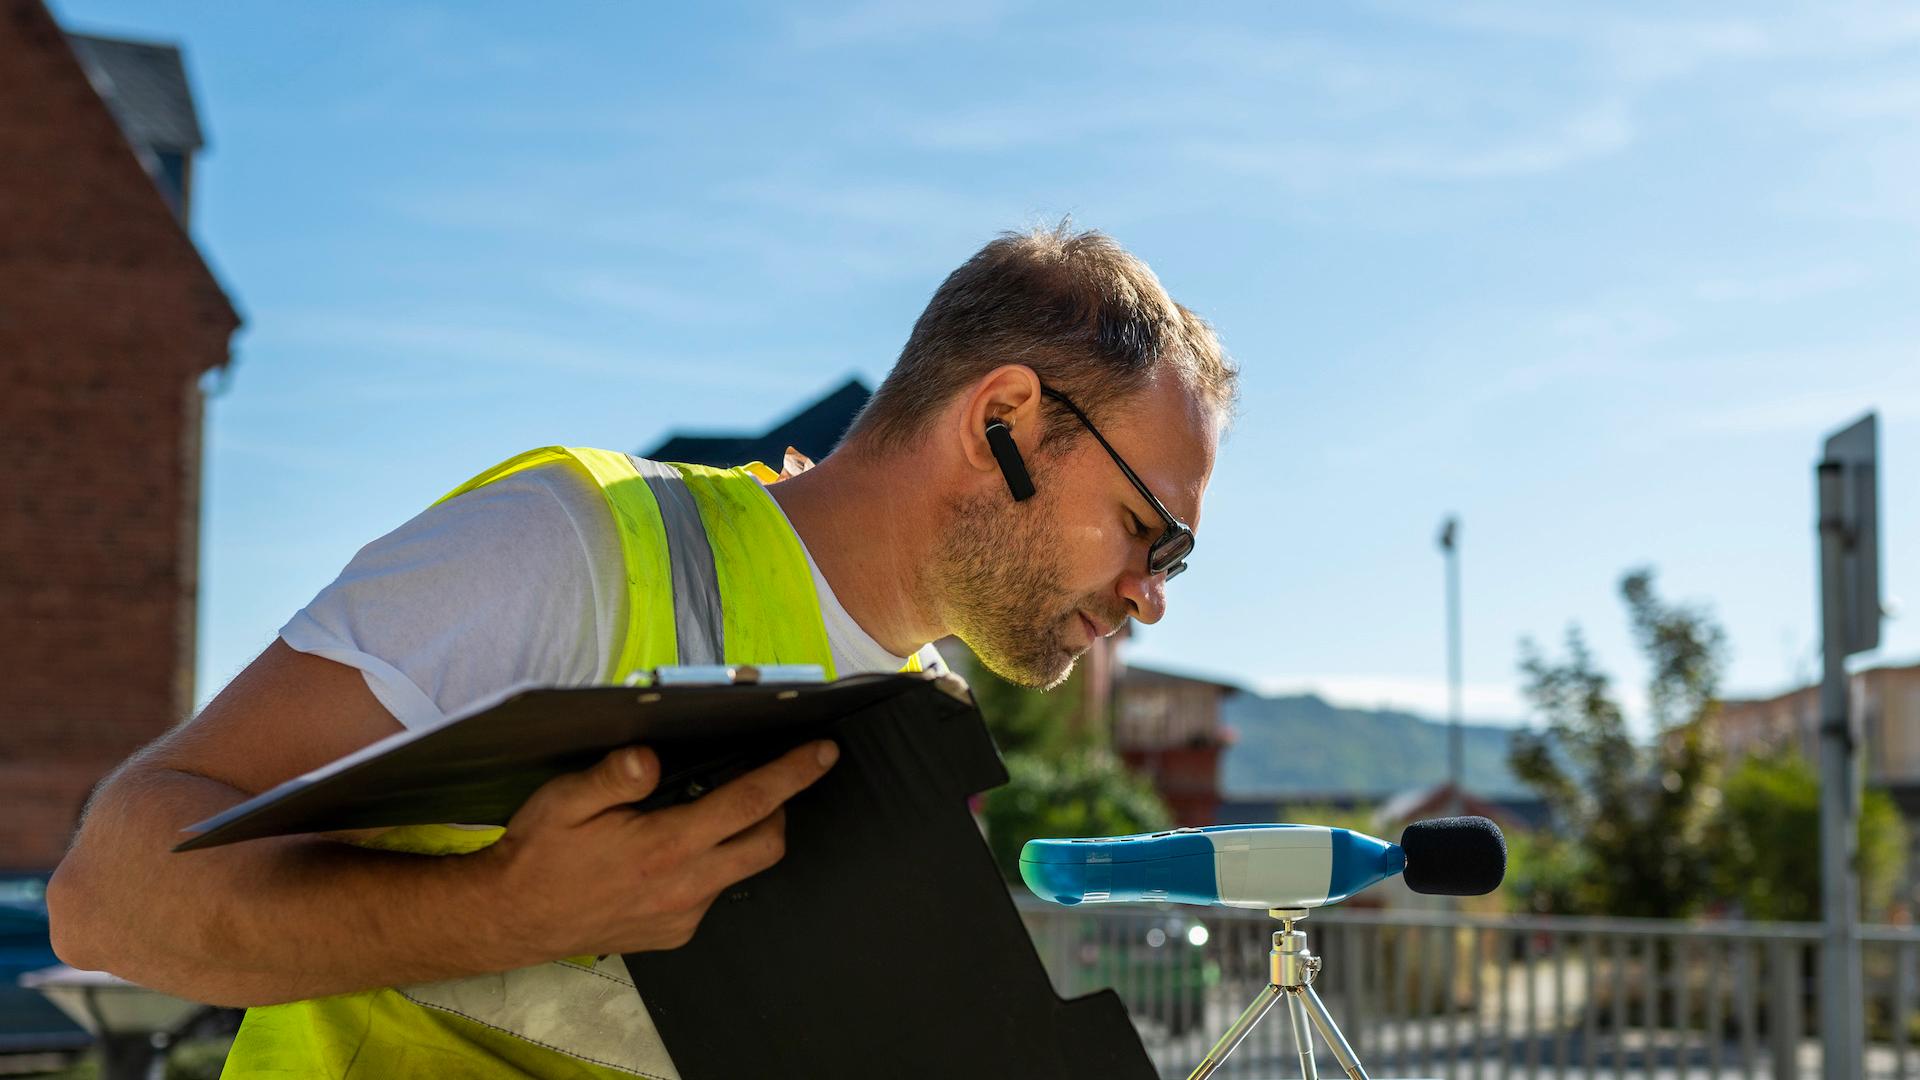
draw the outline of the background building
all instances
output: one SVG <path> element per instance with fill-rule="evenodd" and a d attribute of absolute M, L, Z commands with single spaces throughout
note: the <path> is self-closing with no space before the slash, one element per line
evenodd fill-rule
<path fill-rule="evenodd" d="M 0 645 L 7 675 L 0 683 L 0 784 L 8 811 L 0 817 L 0 869 L 46 870 L 58 860 L 87 792 L 117 762 L 188 714 L 193 700 L 203 374 L 226 365 L 239 316 L 187 233 L 193 157 L 202 139 L 177 48 L 65 34 L 38 0 L 0 0 L 0 268 L 0 450 L 10 479 L 0 496 Z"/>
<path fill-rule="evenodd" d="M 816 462 L 831 453 L 871 395 L 871 391 L 860 379 L 852 379 L 760 434 L 734 433 L 676 433 L 641 455 L 650 459 L 728 468 L 758 460 L 779 471 L 786 448 L 792 447 Z"/>
<path fill-rule="evenodd" d="M 188 235 L 194 155 L 204 144 L 178 49 L 172 46 L 64 33 L 38 0 L 0 0 L 0 420 L 0 447 L 9 480 L 0 490 L 0 834 L 0 1073 L 47 1066 L 88 1045 L 91 1038 L 38 994 L 15 985 L 19 973 L 54 964 L 40 893 L 93 786 L 127 755 L 186 716 L 192 706 L 199 541 L 203 374 L 229 363 L 228 342 L 240 319 Z"/>
<path fill-rule="evenodd" d="M 1853 713 L 1860 718 L 1867 782 L 1893 789 L 1920 786 L 1920 665 L 1872 668 L 1855 673 L 1849 678 Z M 1730 762 L 1754 754 L 1794 747 L 1813 761 L 1818 757 L 1819 686 L 1798 688 L 1770 698 L 1723 701 L 1717 728 L 1723 750 Z"/>
<path fill-rule="evenodd" d="M 1121 667 L 1116 680 L 1112 746 L 1127 766 L 1147 778 L 1168 806 L 1178 826 L 1201 826 L 1217 823 L 1221 802 L 1220 759 L 1231 738 L 1221 716 L 1224 701 L 1242 691 L 1235 685 L 1136 666 Z"/>

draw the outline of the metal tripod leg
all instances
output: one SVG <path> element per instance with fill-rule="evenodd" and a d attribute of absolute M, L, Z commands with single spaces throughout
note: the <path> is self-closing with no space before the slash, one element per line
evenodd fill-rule
<path fill-rule="evenodd" d="M 1242 1013 L 1225 1034 L 1217 1041 L 1197 1068 L 1189 1075 L 1188 1080 L 1204 1080 L 1215 1072 L 1277 1002 L 1284 991 L 1280 986 L 1269 984 Z"/>
<path fill-rule="evenodd" d="M 1303 994 L 1301 989 L 1288 989 L 1287 999 L 1294 1043 L 1300 1060 L 1303 1080 L 1318 1080 L 1312 1031 L 1309 1027 L 1307 1008 L 1302 999 Z M 1305 992 L 1311 992 L 1309 987 Z"/>
<path fill-rule="evenodd" d="M 1304 998 L 1304 1008 L 1333 1052 L 1336 1058 L 1351 1080 L 1369 1080 L 1364 1069 L 1327 1008 L 1309 983 L 1295 997 Z"/>

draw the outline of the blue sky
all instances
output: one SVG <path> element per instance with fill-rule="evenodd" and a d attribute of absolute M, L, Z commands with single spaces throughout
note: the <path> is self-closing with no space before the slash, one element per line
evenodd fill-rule
<path fill-rule="evenodd" d="M 1439 708 L 1445 697 L 1440 518 L 1462 514 L 1467 700 L 1473 716 L 1518 719 L 1516 644 L 1526 635 L 1554 645 L 1575 621 L 1623 681 L 1641 678 L 1614 589 L 1624 569 L 1652 563 L 1667 594 L 1708 604 L 1729 629 L 1733 691 L 1772 692 L 1816 671 L 1810 467 L 1821 435 L 1872 407 L 1881 410 L 1887 591 L 1916 595 L 1920 540 L 1920 16 L 1911 7 L 1837 4 L 1684 10 L 1664 4 L 859 5 L 252 4 L 55 0 L 70 28 L 181 42 L 213 143 L 197 174 L 195 233 L 249 321 L 208 421 L 199 696 L 210 697 L 362 545 L 490 462 L 555 441 L 638 450 L 673 429 L 760 427 L 855 373 L 877 381 L 940 278 L 998 230 L 1072 217 L 1113 234 L 1152 264 L 1174 295 L 1210 318 L 1244 368 L 1244 412 L 1215 473 L 1197 555 L 1163 623 L 1140 634 L 1131 655 L 1271 689 L 1313 686 L 1344 702 Z M 1920 611 L 1891 623 L 1875 663 L 1920 659 Z"/>

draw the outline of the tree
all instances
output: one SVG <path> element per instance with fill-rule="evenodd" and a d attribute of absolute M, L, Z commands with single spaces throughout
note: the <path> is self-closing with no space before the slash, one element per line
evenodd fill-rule
<path fill-rule="evenodd" d="M 967 653 L 953 665 L 967 680 L 996 746 L 1005 757 L 1033 754 L 1058 757 L 1076 737 L 1075 717 L 1080 713 L 1085 681 L 1084 669 L 1076 670 L 1063 684 L 1048 692 L 1014 684 L 995 674 Z"/>
<path fill-rule="evenodd" d="M 1726 779 L 1723 810 L 1713 843 L 1715 876 L 1722 894 L 1736 903 L 1744 916 L 1757 919 L 1807 921 L 1821 918 L 1820 827 L 1819 779 L 1813 766 L 1796 752 L 1748 758 Z M 1896 806 L 1884 790 L 1866 791 L 1857 827 L 1862 914 L 1871 918 L 1887 909 L 1903 876 L 1907 836 Z"/>
<path fill-rule="evenodd" d="M 1009 881 L 1019 881 L 1018 855 L 1027 840 L 1039 837 L 1111 836 L 1158 830 L 1168 827 L 1172 819 L 1163 801 L 1146 781 L 1129 772 L 1106 745 L 1104 725 L 1086 726 L 1076 722 L 1082 708 L 1086 669 L 1077 670 L 1066 683 L 1049 692 L 1018 686 L 996 676 L 968 654 L 955 665 L 967 680 L 1010 774 L 1008 783 L 987 793 L 981 803 L 982 820 L 995 861 Z"/>
<path fill-rule="evenodd" d="M 1711 726 L 1724 659 L 1724 635 L 1703 609 L 1664 603 L 1654 593 L 1651 569 L 1628 572 L 1619 586 L 1635 636 L 1650 665 L 1649 704 L 1654 730 L 1650 744 L 1632 739 L 1605 674 L 1597 670 L 1578 627 L 1569 628 L 1566 659 L 1554 661 L 1523 641 L 1521 667 L 1527 678 L 1526 696 L 1546 722 L 1546 731 L 1517 733 L 1510 756 L 1512 771 L 1546 800 L 1562 835 L 1578 852 L 1554 851 L 1552 839 L 1535 856 L 1565 870 L 1552 888 L 1572 901 L 1576 912 L 1628 916 L 1675 917 L 1695 913 L 1710 897 L 1713 882 L 1706 844 L 1717 801 Z"/>
<path fill-rule="evenodd" d="M 1128 772 L 1111 754 L 1095 751 L 1051 760 L 1031 753 L 1006 757 L 1010 778 L 1008 783 L 987 793 L 981 812 L 989 847 L 1003 875 L 1010 881 L 1020 881 L 1018 856 L 1026 841 L 1038 837 L 1079 837 L 1125 835 L 1169 828 L 1171 819 L 1166 807 L 1145 780 Z"/>

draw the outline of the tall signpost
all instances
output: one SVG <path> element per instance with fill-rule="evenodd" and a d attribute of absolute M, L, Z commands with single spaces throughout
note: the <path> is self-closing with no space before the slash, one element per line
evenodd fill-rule
<path fill-rule="evenodd" d="M 1820 1003 L 1824 1074 L 1827 1080 L 1851 1080 L 1863 1075 L 1864 1041 L 1862 968 L 1858 932 L 1857 825 L 1860 800 L 1860 730 L 1851 709 L 1846 657 L 1878 646 L 1882 608 L 1879 594 L 1876 415 L 1871 413 L 1828 438 L 1816 469 L 1824 674 L 1820 698 L 1821 854 L 1824 935 Z"/>

